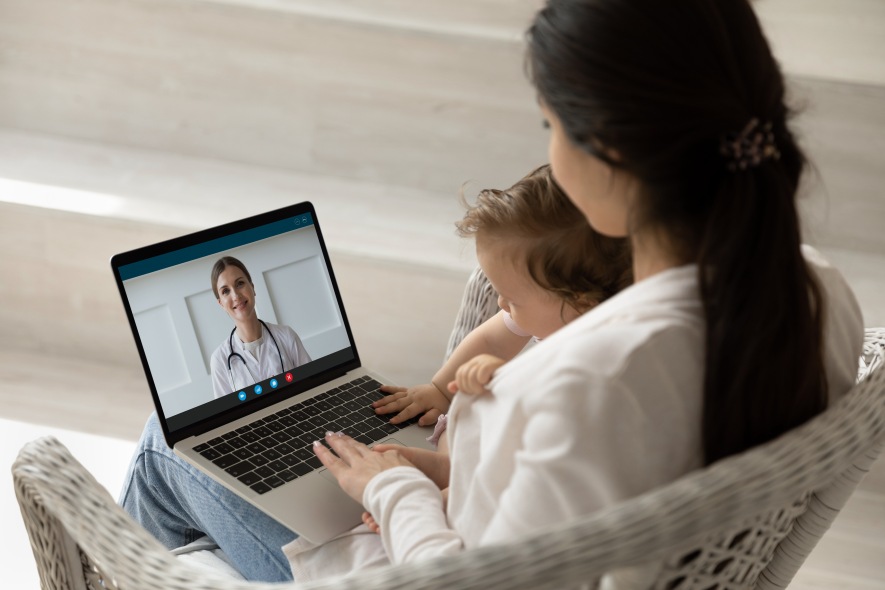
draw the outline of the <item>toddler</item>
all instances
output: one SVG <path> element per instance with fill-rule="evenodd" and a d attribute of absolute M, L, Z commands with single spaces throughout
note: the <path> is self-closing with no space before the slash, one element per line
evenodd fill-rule
<path fill-rule="evenodd" d="M 500 312 L 468 334 L 428 384 L 408 388 L 385 386 L 381 390 L 391 394 L 372 404 L 378 414 L 397 413 L 390 422 L 398 423 L 423 413 L 419 425 L 437 424 L 437 431 L 444 431 L 444 420 L 438 420 L 448 409 L 455 391 L 476 394 L 484 392 L 496 369 L 519 353 L 531 339 L 541 340 L 594 306 L 613 295 L 632 282 L 631 259 L 627 240 L 604 237 L 589 227 L 584 216 L 567 198 L 552 178 L 549 164 L 536 169 L 507 190 L 483 190 L 456 227 L 462 237 L 475 236 L 478 263 L 497 293 Z M 442 432 L 434 432 L 435 443 Z"/>
<path fill-rule="evenodd" d="M 481 191 L 474 206 L 469 205 L 463 218 L 457 225 L 459 236 L 475 236 L 478 264 L 497 294 L 501 311 L 470 332 L 460 343 L 429 383 L 408 388 L 383 385 L 381 390 L 390 394 L 372 404 L 378 414 L 395 414 L 390 422 L 398 423 L 423 413 L 419 425 L 437 424 L 431 440 L 441 452 L 447 452 L 445 432 L 447 412 L 455 392 L 482 394 L 498 368 L 521 352 L 530 341 L 544 339 L 566 324 L 632 283 L 631 256 L 627 240 L 605 237 L 591 228 L 583 215 L 567 198 L 552 178 L 549 165 L 542 165 L 505 191 L 492 189 Z M 378 533 L 377 524 L 368 512 L 362 517 L 368 527 Z M 383 444 L 377 450 L 387 450 Z"/>

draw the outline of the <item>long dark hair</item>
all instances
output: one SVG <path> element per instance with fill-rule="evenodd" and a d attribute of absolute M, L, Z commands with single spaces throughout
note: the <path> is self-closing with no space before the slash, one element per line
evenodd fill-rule
<path fill-rule="evenodd" d="M 529 29 L 527 67 L 543 103 L 556 114 L 570 140 L 588 152 L 637 178 L 642 189 L 631 227 L 663 229 L 680 259 L 697 263 L 701 296 L 706 319 L 706 339 L 702 438 L 706 464 L 764 442 L 805 421 L 826 407 L 827 393 L 822 356 L 822 294 L 802 256 L 796 194 L 805 159 L 786 123 L 791 114 L 784 104 L 784 80 L 748 0 L 550 0 Z M 731 171 L 719 148 L 724 137 L 740 132 L 754 118 L 769 125 L 779 154 L 745 170 Z"/>

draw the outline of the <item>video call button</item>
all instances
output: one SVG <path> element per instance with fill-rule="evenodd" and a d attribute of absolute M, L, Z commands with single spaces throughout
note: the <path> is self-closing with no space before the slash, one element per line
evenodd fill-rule
<path fill-rule="evenodd" d="M 246 391 L 241 391 L 238 393 L 238 397 L 240 401 L 245 401 L 247 396 L 248 395 L 244 392 Z"/>
<path fill-rule="evenodd" d="M 255 385 L 254 387 L 254 391 L 256 395 L 260 395 L 261 394 L 263 390 L 261 386 L 262 385 Z"/>
<path fill-rule="evenodd" d="M 278 384 L 278 383 L 277 379 L 273 378 L 274 379 L 271 379 L 269 383 L 270 387 L 274 389 L 277 388 Z"/>

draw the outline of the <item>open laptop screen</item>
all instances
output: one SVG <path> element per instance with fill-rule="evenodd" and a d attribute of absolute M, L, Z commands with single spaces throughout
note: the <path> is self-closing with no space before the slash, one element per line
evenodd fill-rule
<path fill-rule="evenodd" d="M 215 427 L 213 418 L 235 414 L 233 418 L 315 386 L 360 364 L 312 205 L 305 203 L 113 257 L 112 264 L 161 420 L 168 436 L 199 424 Z M 257 332 L 243 335 L 243 326 L 256 327 L 250 316 L 261 319 Z"/>

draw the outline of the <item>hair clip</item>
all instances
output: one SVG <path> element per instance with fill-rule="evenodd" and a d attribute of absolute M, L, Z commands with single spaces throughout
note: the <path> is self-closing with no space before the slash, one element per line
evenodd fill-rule
<path fill-rule="evenodd" d="M 720 154 L 728 160 L 727 167 L 731 172 L 743 171 L 757 166 L 766 160 L 777 160 L 781 157 L 776 145 L 770 121 L 761 126 L 758 119 L 753 117 L 739 134 L 730 133 L 724 136 L 720 143 Z"/>

